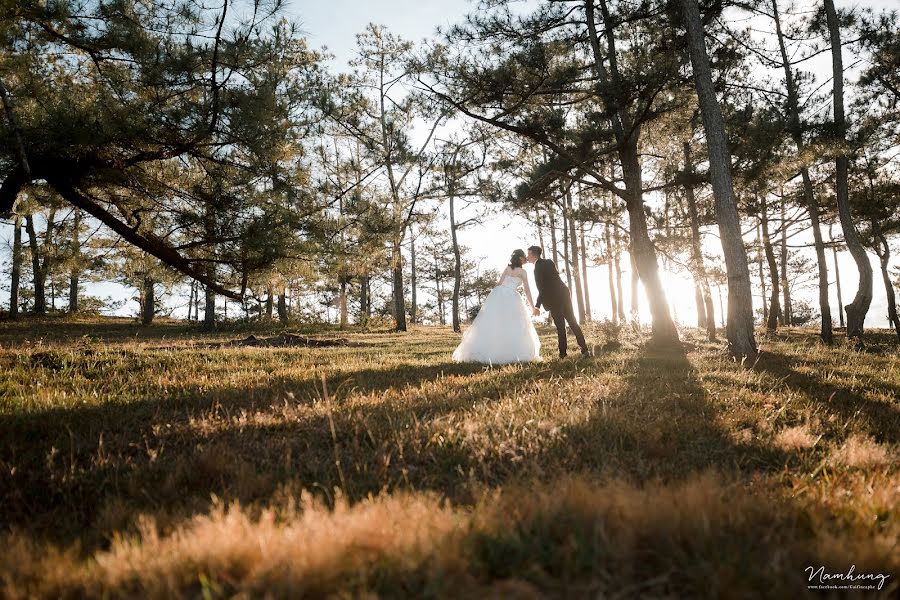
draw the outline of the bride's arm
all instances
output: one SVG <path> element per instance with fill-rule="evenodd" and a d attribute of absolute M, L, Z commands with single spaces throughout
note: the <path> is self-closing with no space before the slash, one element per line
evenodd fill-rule
<path fill-rule="evenodd" d="M 529 284 L 527 274 L 523 273 L 523 277 L 522 279 L 526 297 L 529 305 L 529 308 L 534 309 L 534 304 L 532 298 Z"/>

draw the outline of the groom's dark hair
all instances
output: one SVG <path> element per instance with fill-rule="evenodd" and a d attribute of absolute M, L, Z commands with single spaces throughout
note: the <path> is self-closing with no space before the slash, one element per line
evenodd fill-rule
<path fill-rule="evenodd" d="M 529 252 L 535 255 L 539 258 L 541 257 L 543 252 L 541 247 L 537 246 L 532 246 L 528 248 Z"/>

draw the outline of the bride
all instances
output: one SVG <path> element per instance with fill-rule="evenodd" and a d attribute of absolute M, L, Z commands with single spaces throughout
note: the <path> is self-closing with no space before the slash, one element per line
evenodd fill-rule
<path fill-rule="evenodd" d="M 492 364 L 535 361 L 540 361 L 540 342 L 531 318 L 534 308 L 526 272 L 522 267 L 526 260 L 525 253 L 518 248 L 513 253 L 509 264 L 502 274 L 497 285 L 486 298 L 473 322 L 464 334 L 452 357 L 455 362 L 478 362 Z M 524 303 L 517 289 L 524 286 L 528 307 Z"/>

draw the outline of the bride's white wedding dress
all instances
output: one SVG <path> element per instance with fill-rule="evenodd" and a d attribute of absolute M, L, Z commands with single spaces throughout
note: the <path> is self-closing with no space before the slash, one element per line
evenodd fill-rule
<path fill-rule="evenodd" d="M 526 305 L 518 291 L 519 286 L 524 287 L 529 305 L 533 306 L 525 271 L 520 268 L 514 270 L 508 267 L 504 272 L 498 285 L 492 290 L 483 303 L 476 317 L 464 334 L 461 342 L 452 355 L 454 362 L 476 362 L 494 364 L 535 361 L 540 360 L 540 342 L 531 318 L 531 311 Z"/>

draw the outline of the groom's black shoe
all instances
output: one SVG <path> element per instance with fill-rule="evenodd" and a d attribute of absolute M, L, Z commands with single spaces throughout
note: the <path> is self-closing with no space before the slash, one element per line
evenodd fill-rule
<path fill-rule="evenodd" d="M 582 358 L 591 358 L 592 356 L 591 352 L 589 350 L 585 349 L 586 350 L 582 350 L 581 355 Z"/>

